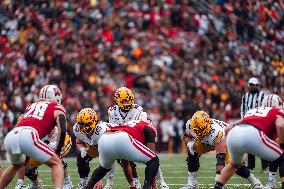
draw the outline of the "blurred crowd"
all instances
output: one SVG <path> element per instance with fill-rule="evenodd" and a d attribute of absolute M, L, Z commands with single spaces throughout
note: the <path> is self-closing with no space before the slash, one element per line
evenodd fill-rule
<path fill-rule="evenodd" d="M 280 1 L 265 0 L 261 1 L 244 1 L 222 0 L 213 1 L 199 0 L 99 0 L 3 0 L 0 9 L 0 130 L 0 139 L 14 125 L 19 115 L 24 112 L 26 105 L 37 99 L 40 87 L 48 83 L 58 85 L 64 96 L 63 105 L 66 107 L 70 128 L 73 124 L 77 113 L 83 107 L 91 107 L 98 111 L 102 120 L 107 120 L 107 108 L 114 104 L 114 91 L 121 86 L 129 87 L 135 94 L 135 102 L 140 105 L 151 115 L 158 132 L 158 150 L 168 150 L 178 152 L 185 122 L 197 109 L 204 109 L 214 118 L 227 121 L 239 117 L 241 98 L 246 89 L 248 77 L 254 76 L 260 79 L 263 89 L 280 95 L 284 94 L 284 4 Z M 172 141 L 172 145 L 168 146 L 168 141 Z"/>

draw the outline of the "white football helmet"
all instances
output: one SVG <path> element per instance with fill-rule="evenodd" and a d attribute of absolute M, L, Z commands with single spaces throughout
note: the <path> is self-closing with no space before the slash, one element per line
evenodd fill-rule
<path fill-rule="evenodd" d="M 275 94 L 268 94 L 270 95 L 266 95 L 262 101 L 262 107 L 274 107 L 281 106 L 283 103 L 282 99 L 277 95 Z"/>
<path fill-rule="evenodd" d="M 53 101 L 58 103 L 62 103 L 61 102 L 63 98 L 62 94 L 59 88 L 55 85 L 45 85 L 40 91 L 39 96 L 39 100 L 46 100 Z"/>

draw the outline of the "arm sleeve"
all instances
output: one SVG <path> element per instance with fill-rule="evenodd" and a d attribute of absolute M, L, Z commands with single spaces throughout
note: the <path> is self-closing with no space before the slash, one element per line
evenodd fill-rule
<path fill-rule="evenodd" d="M 59 155 L 63 146 L 64 146 L 64 143 L 66 135 L 66 119 L 64 115 L 62 114 L 60 114 L 59 117 L 59 122 L 60 128 L 61 130 L 59 139 L 58 144 L 56 151 L 56 155 L 57 154 Z"/>
<path fill-rule="evenodd" d="M 149 127 L 144 127 L 143 130 L 145 138 L 145 142 L 148 143 L 155 143 L 155 139 L 156 135 Z"/>

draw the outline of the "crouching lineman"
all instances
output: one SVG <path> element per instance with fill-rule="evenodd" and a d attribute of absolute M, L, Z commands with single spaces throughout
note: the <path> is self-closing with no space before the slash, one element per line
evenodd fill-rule
<path fill-rule="evenodd" d="M 271 163 L 269 166 L 269 175 L 268 182 L 264 187 L 263 189 L 276 189 L 277 178 L 276 180 L 278 166 L 277 163 Z M 274 94 L 268 94 L 270 95 L 266 95 L 262 101 L 262 107 L 278 107 L 284 104 L 282 100 L 278 95 Z"/>
<path fill-rule="evenodd" d="M 121 87 L 116 90 L 114 95 L 114 99 L 117 104 L 113 106 L 108 109 L 109 121 L 110 123 L 114 123 L 116 125 L 123 125 L 130 121 L 135 120 L 140 120 L 152 125 L 151 119 L 147 113 L 143 111 L 143 109 L 141 106 L 134 103 L 134 94 L 129 88 L 125 87 Z M 121 160 L 121 164 L 126 177 L 129 183 L 134 182 L 136 188 L 139 189 L 142 187 L 139 181 L 136 169 L 136 165 L 132 162 Z M 160 189 L 167 189 L 169 188 L 165 182 L 163 178 L 161 168 L 159 168 L 156 178 L 160 185 Z M 115 165 L 108 173 L 107 183 L 104 189 L 111 189 L 113 184 L 114 170 Z M 149 146 L 145 145 L 155 152 L 155 138 L 151 143 L 154 144 Z M 155 187 L 155 183 L 153 183 L 153 188 Z M 129 165 L 130 162 L 130 167 Z"/>
<path fill-rule="evenodd" d="M 103 122 L 99 122 L 95 111 L 89 108 L 85 108 L 80 111 L 77 116 L 77 120 L 80 120 L 74 125 L 74 129 L 88 131 L 89 135 L 89 141 L 80 138 L 81 141 L 86 142 L 91 146 L 98 145 L 98 149 L 100 162 L 101 165 L 94 171 L 88 183 L 83 189 L 88 189 L 93 188 L 95 184 L 101 181 L 101 180 L 111 168 L 114 162 L 118 159 L 123 159 L 135 162 L 138 162 L 146 164 L 144 187 L 144 189 L 150 189 L 158 170 L 159 166 L 159 159 L 155 153 L 144 145 L 143 142 L 147 141 L 144 137 L 143 131 L 152 133 L 151 129 L 155 130 L 146 123 L 142 121 L 137 121 L 129 122 L 123 127 L 128 131 L 122 131 L 122 126 L 120 126 L 109 123 Z M 90 111 L 92 116 L 89 123 L 85 123 L 81 122 L 80 116 L 83 115 L 82 112 L 87 110 Z M 114 125 L 114 131 L 109 128 Z M 135 189 L 134 184 L 130 187 Z"/>
<path fill-rule="evenodd" d="M 17 185 L 14 189 L 19 189 L 23 188 L 23 184 L 24 176 L 26 176 L 31 180 L 31 184 L 30 184 L 23 189 L 42 189 L 42 184 L 38 176 L 38 168 L 41 164 L 41 163 L 33 159 L 29 158 L 26 162 L 26 165 L 23 170 L 22 168 L 19 172 L 19 177 Z M 67 170 L 67 164 L 64 160 L 63 157 L 64 157 L 68 154 L 71 149 L 72 145 L 71 137 L 66 133 L 64 144 L 61 150 L 60 155 L 63 164 L 64 172 L 64 176 L 63 189 L 72 189 L 73 185 L 70 177 Z M 55 126 L 55 128 L 51 134 L 51 135 L 45 137 L 41 140 L 45 143 L 52 149 L 54 150 L 57 148 L 58 132 L 57 128 Z"/>
<path fill-rule="evenodd" d="M 92 137 L 96 137 L 96 133 L 94 133 L 94 129 L 98 120 L 97 121 L 97 116 L 95 111 L 93 109 L 89 108 L 83 108 L 78 114 L 76 120 L 77 123 L 73 126 L 73 132 L 76 137 L 76 146 L 79 152 L 78 156 L 77 157 L 77 164 L 78 172 L 80 177 L 80 181 L 78 185 L 78 189 L 82 189 L 87 185 L 88 179 L 88 175 L 90 171 L 90 168 L 89 163 L 93 158 L 98 157 L 97 144 Z M 96 188 L 102 188 L 102 182 L 100 181 L 101 182 L 97 183 Z"/>
<path fill-rule="evenodd" d="M 224 129 L 230 125 L 222 121 L 211 119 L 207 113 L 203 111 L 197 111 L 192 117 L 186 124 L 186 129 L 184 139 L 187 143 L 188 149 L 188 155 L 187 159 L 188 171 L 189 176 L 187 185 L 180 189 L 198 189 L 197 174 L 200 166 L 199 161 L 200 156 L 208 152 L 216 150 L 216 157 L 217 161 L 216 166 L 216 176 L 215 180 L 217 179 L 226 162 L 229 162 L 229 157 L 227 153 L 225 134 Z M 263 187 L 257 178 L 256 179 L 252 173 L 250 173 L 249 169 L 243 165 L 238 169 L 237 174 L 240 176 L 247 179 L 251 184 L 252 188 L 256 188 L 259 189 Z"/>
<path fill-rule="evenodd" d="M 222 189 L 224 184 L 226 183 L 241 165 L 243 161 L 243 155 L 248 152 L 263 159 L 271 161 L 277 167 L 279 167 L 279 172 L 281 179 L 282 185 L 282 189 L 284 189 L 284 157 L 283 153 L 284 143 L 284 115 L 283 106 L 277 108 L 265 107 L 261 107 L 248 111 L 244 117 L 240 122 L 235 125 L 228 128 L 227 141 L 228 150 L 231 157 L 231 161 L 222 171 L 214 186 L 215 189 Z M 278 137 L 280 142 L 280 146 L 273 140 Z"/>
<path fill-rule="evenodd" d="M 59 156 L 64 143 L 66 132 L 66 113 L 65 108 L 61 105 L 62 95 L 58 87 L 54 85 L 45 85 L 40 91 L 39 96 L 39 100 L 27 107 L 23 116 L 18 122 L 16 127 L 8 133 L 4 141 L 5 148 L 9 154 L 12 164 L 4 172 L 0 180 L 0 188 L 3 189 L 10 183 L 15 175 L 24 164 L 26 156 L 30 157 L 49 166 L 51 170 L 54 189 L 62 189 L 63 184 L 64 170 Z M 57 143 L 58 145 L 55 152 L 40 139 L 51 133 L 55 126 L 58 128 L 59 135 Z"/>

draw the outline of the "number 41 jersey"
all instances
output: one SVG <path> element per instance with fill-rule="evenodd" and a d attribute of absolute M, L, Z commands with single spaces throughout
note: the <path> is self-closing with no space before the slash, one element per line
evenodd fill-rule
<path fill-rule="evenodd" d="M 17 125 L 17 127 L 28 126 L 33 128 L 37 130 L 38 132 L 40 140 L 41 139 L 50 133 L 54 128 L 56 124 L 56 121 L 54 116 L 54 112 L 55 110 L 59 110 L 65 114 L 66 114 L 65 108 L 61 105 L 55 102 L 45 101 L 40 101 L 32 104 L 27 107 L 23 116 L 23 117 Z"/>

